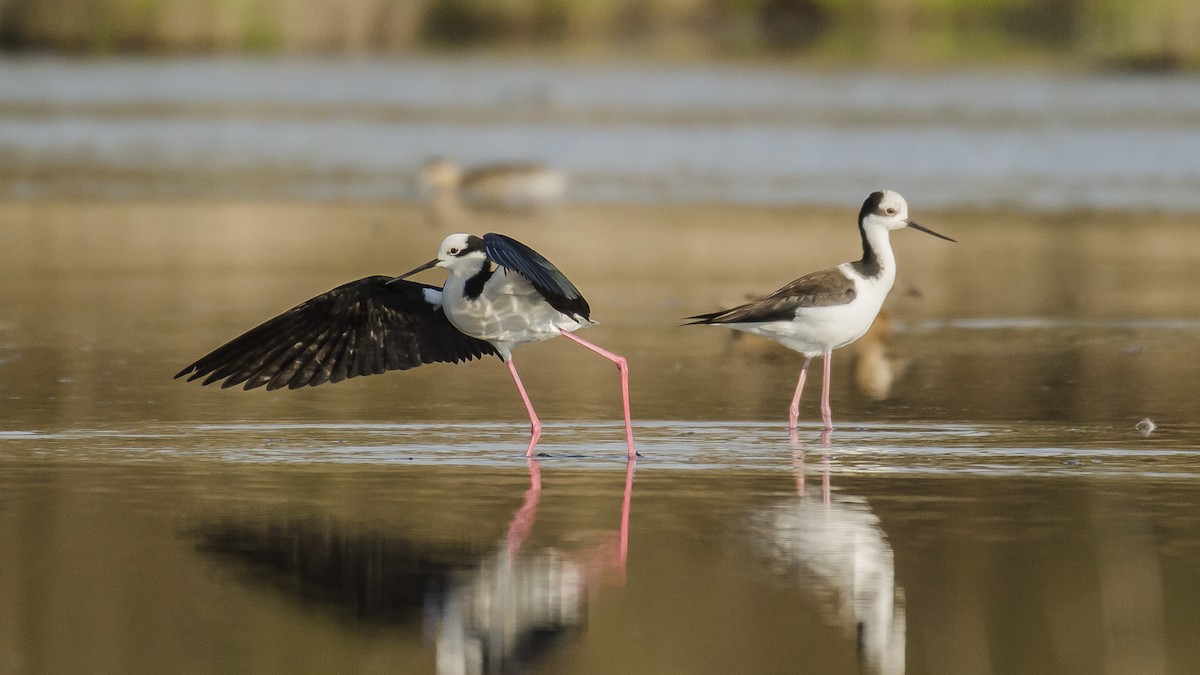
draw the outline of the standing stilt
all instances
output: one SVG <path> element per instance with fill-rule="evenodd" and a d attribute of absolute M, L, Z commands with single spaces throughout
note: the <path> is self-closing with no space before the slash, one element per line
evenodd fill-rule
<path fill-rule="evenodd" d="M 830 402 L 830 355 L 832 350 L 851 344 L 869 331 L 895 281 L 896 261 L 890 240 L 890 232 L 905 228 L 915 229 L 945 240 L 954 241 L 910 220 L 906 201 L 894 191 L 884 190 L 870 194 L 859 211 L 858 226 L 863 251 L 861 259 L 805 275 L 763 297 L 729 309 L 692 316 L 688 325 L 720 325 L 775 340 L 806 357 L 789 413 L 789 429 L 795 437 L 801 393 L 810 359 L 823 354 L 824 372 L 821 411 L 825 430 L 833 429 Z"/>

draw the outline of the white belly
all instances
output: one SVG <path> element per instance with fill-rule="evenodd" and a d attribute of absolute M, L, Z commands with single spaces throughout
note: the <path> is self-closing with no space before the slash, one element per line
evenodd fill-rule
<path fill-rule="evenodd" d="M 474 299 L 464 298 L 462 290 L 466 280 L 451 276 L 447 281 L 443 295 L 443 307 L 449 321 L 463 333 L 492 343 L 503 351 L 516 344 L 545 340 L 559 335 L 561 331 L 572 332 L 586 325 L 552 308 L 524 277 L 499 267 L 485 286 L 484 292 Z"/>
<path fill-rule="evenodd" d="M 794 320 L 756 323 L 730 324 L 731 328 L 773 339 L 794 350 L 809 356 L 814 356 L 851 344 L 866 333 L 879 313 L 890 286 L 866 288 L 860 283 L 858 296 L 855 302 L 843 305 L 805 308 L 801 309 Z"/>

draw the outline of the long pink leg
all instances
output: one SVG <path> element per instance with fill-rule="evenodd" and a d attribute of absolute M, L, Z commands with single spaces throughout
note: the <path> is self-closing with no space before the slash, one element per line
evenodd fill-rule
<path fill-rule="evenodd" d="M 823 355 L 823 387 L 821 403 L 821 410 L 822 418 L 826 431 L 830 431 L 833 429 L 831 408 L 829 399 L 831 375 L 831 350 L 826 350 Z"/>
<path fill-rule="evenodd" d="M 567 331 L 561 331 L 563 336 L 597 353 L 616 364 L 621 376 L 621 382 L 624 416 L 626 429 L 628 453 L 628 458 L 636 458 L 637 454 L 634 445 L 631 418 L 631 413 L 629 397 L 629 373 L 627 360 L 621 356 L 603 349 Z"/>
<path fill-rule="evenodd" d="M 789 410 L 789 430 L 794 432 L 797 428 L 799 413 L 799 404 L 808 369 L 812 358 L 806 356 L 803 365 Z"/>
<path fill-rule="evenodd" d="M 506 364 L 524 403 L 531 422 L 531 439 L 526 453 L 526 457 L 532 457 L 534 449 L 540 436 L 542 426 L 540 422 L 515 367 L 513 360 L 510 357 Z"/>

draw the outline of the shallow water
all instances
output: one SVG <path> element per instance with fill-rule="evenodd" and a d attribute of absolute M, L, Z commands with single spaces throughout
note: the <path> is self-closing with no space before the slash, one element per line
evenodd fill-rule
<path fill-rule="evenodd" d="M 1077 72 L 816 72 L 776 65 L 548 64 L 529 59 L 320 59 L 109 59 L 84 62 L 49 58 L 0 58 L 0 195 L 8 197 L 168 198 L 403 199 L 413 197 L 414 171 L 431 156 L 446 155 L 468 164 L 535 159 L 569 171 L 572 201 L 839 205 L 861 201 L 864 191 L 886 186 L 920 198 L 926 208 L 1153 209 L 1193 211 L 1200 186 L 1200 92 L 1195 75 L 1139 76 Z"/>
<path fill-rule="evenodd" d="M 887 425 L 877 430 L 836 434 L 828 456 L 818 442 L 794 449 L 771 424 L 640 423 L 643 458 L 629 475 L 611 431 L 567 422 L 574 442 L 549 446 L 535 465 L 541 490 L 531 491 L 518 425 L 211 425 L 5 436 L 3 482 L 5 669 L 17 672 L 173 670 L 184 661 L 194 670 L 425 672 L 481 662 L 544 672 L 819 672 L 921 672 L 1188 672 L 1200 657 L 1192 639 L 1200 537 L 1194 451 L 1138 449 L 1096 429 L 1069 432 L 1079 447 L 1049 447 L 1005 428 Z M 622 537 L 623 479 L 630 478 L 628 524 Z M 1043 439 L 1069 433 L 1047 427 Z"/>
<path fill-rule="evenodd" d="M 0 401 L 0 672 L 481 672 L 1194 672 L 1199 665 L 1200 425 L 1196 422 L 1199 253 L 1190 216 L 977 214 L 921 210 L 919 220 L 960 240 L 957 246 L 905 231 L 895 235 L 902 277 L 887 306 L 892 327 L 833 358 L 833 437 L 821 439 L 811 384 L 795 443 L 784 428 L 798 357 L 718 330 L 678 327 L 678 320 L 855 254 L 853 220 L 839 211 L 697 207 L 569 206 L 533 222 L 483 215 L 479 229 L 501 229 L 536 244 L 585 291 L 601 323 L 587 337 L 630 358 L 639 461 L 626 466 L 615 371 L 606 362 L 562 340 L 520 349 L 516 358 L 545 427 L 535 463 L 522 458 L 528 431 L 520 402 L 499 362 L 437 365 L 298 392 L 218 390 L 170 379 L 193 358 L 277 312 L 350 278 L 406 270 L 428 259 L 439 235 L 415 206 L 31 201 L 0 203 Z M 1133 426 L 1146 416 L 1159 425 L 1148 437 Z"/>

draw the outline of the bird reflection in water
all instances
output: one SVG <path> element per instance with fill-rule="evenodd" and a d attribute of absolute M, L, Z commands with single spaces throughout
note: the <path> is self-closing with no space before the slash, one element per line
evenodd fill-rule
<path fill-rule="evenodd" d="M 811 588 L 819 599 L 819 611 L 829 624 L 841 627 L 856 638 L 859 660 L 864 672 L 888 675 L 903 673 L 905 668 L 906 621 L 903 590 L 895 585 L 893 552 L 884 535 L 879 521 L 863 498 L 832 492 L 830 482 L 830 436 L 825 431 L 820 438 L 823 447 L 820 498 L 808 493 L 804 445 L 793 435 L 793 459 L 797 496 L 757 514 L 758 530 L 764 534 L 764 543 L 774 559 L 786 569 L 796 571 L 803 586 Z"/>
<path fill-rule="evenodd" d="M 474 673 L 519 671 L 537 655 L 584 624 L 587 596 L 611 572 L 615 572 L 616 583 L 624 584 L 628 543 L 629 519 L 635 463 L 628 461 L 619 528 L 606 540 L 579 555 L 569 556 L 553 549 L 522 556 L 535 519 L 541 492 L 540 469 L 537 460 L 529 459 L 530 483 L 522 505 L 509 524 L 504 549 L 474 568 L 461 573 L 429 618 L 437 631 L 438 673 Z"/>
<path fill-rule="evenodd" d="M 355 533 L 335 522 L 295 521 L 261 524 L 222 522 L 195 530 L 198 550 L 241 565 L 249 582 L 271 587 L 297 599 L 325 606 L 352 620 L 410 627 L 420 617 L 424 632 L 436 646 L 437 673 L 449 674 L 522 672 L 585 627 L 588 596 L 604 583 L 624 585 L 635 462 L 627 463 L 619 525 L 615 531 L 606 531 L 602 543 L 575 555 L 551 548 L 530 551 L 526 545 L 535 521 L 542 490 L 540 465 L 532 458 L 528 462 L 530 485 L 498 548 L 491 550 L 451 550 L 420 546 L 405 539 L 372 533 Z"/>
<path fill-rule="evenodd" d="M 908 360 L 893 355 L 890 344 L 894 331 L 894 323 L 889 310 L 883 309 L 866 334 L 852 346 L 853 368 L 855 388 L 861 394 L 874 401 L 883 401 L 890 397 L 895 381 L 903 375 L 908 365 Z"/>

